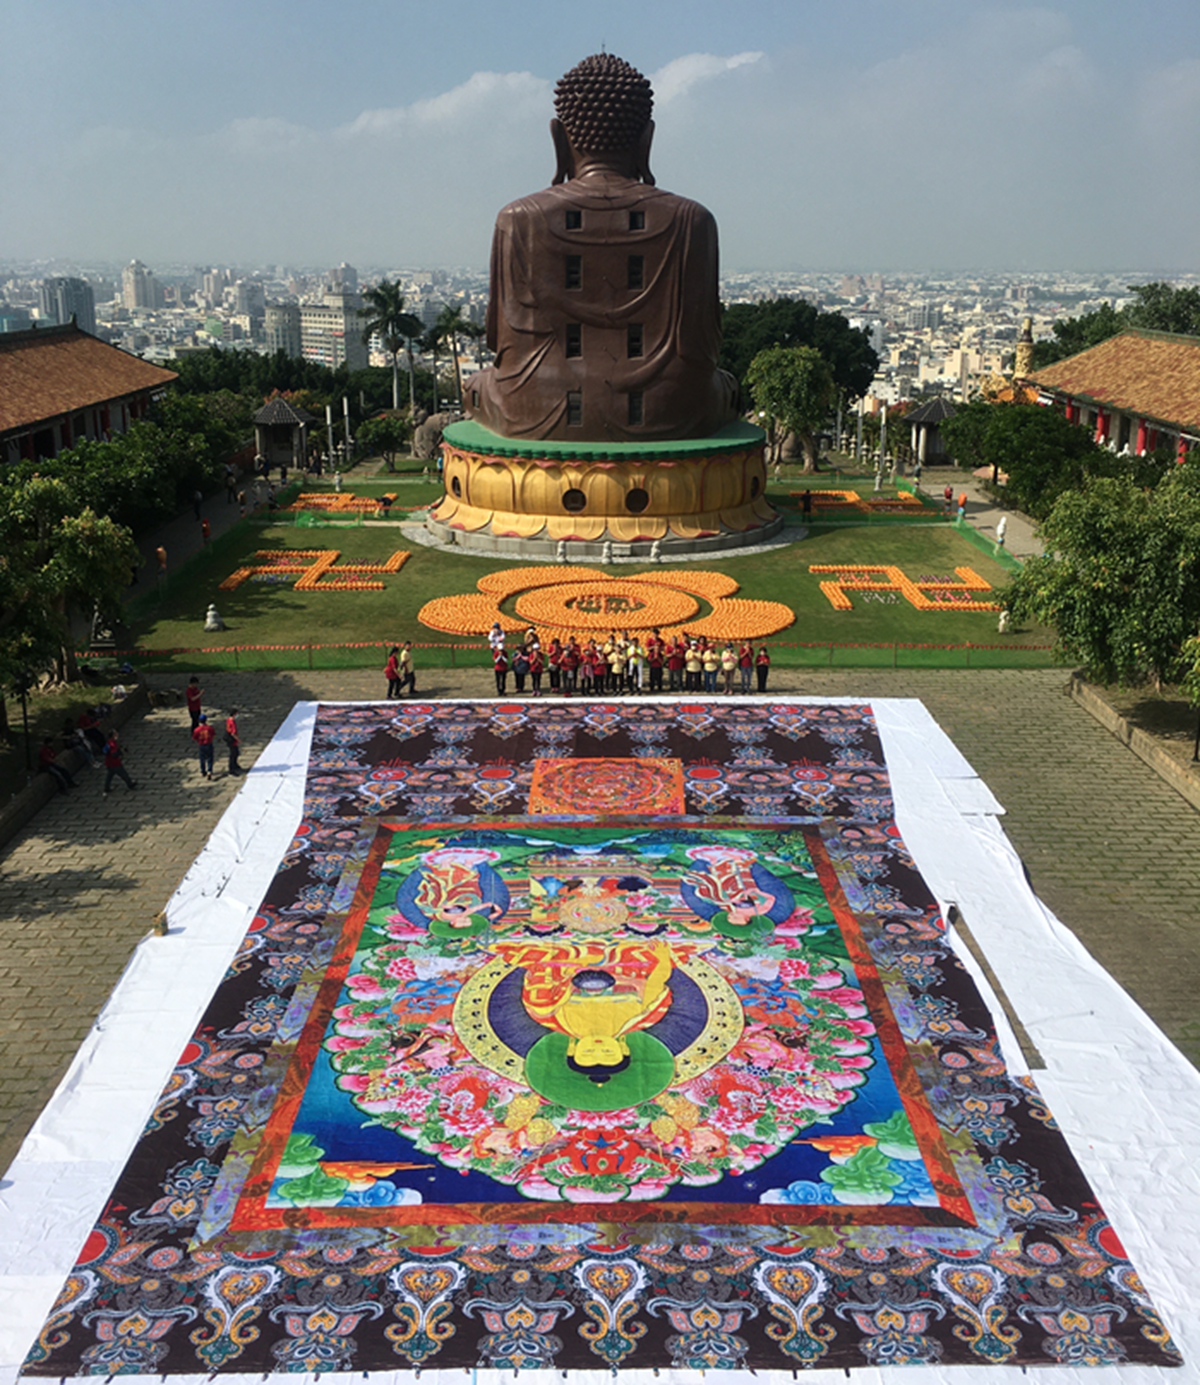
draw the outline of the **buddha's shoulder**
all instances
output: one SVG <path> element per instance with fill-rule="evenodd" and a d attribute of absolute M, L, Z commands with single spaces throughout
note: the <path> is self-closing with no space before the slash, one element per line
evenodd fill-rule
<path fill-rule="evenodd" d="M 688 220 L 694 222 L 713 222 L 712 212 L 698 202 L 661 188 L 629 180 L 606 180 L 602 185 L 584 179 L 571 181 L 523 196 L 507 205 L 497 214 L 497 226 L 512 226 L 531 220 L 542 220 L 563 209 L 572 208 L 604 210 L 618 210 L 654 207 L 660 214 L 665 211 L 671 220 Z"/>

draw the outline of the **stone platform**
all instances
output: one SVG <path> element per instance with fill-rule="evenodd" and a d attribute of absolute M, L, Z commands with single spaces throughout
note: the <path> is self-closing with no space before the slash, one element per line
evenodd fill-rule
<path fill-rule="evenodd" d="M 707 438 L 641 443 L 533 441 L 504 438 L 469 420 L 451 425 L 444 434 L 443 473 L 446 495 L 431 512 L 428 527 L 441 541 L 475 551 L 526 557 L 554 557 L 560 542 L 568 543 L 572 559 L 600 559 L 607 543 L 617 557 L 648 558 L 655 543 L 663 554 L 704 553 L 758 544 L 777 533 L 784 521 L 767 502 L 763 431 L 740 421 Z"/>

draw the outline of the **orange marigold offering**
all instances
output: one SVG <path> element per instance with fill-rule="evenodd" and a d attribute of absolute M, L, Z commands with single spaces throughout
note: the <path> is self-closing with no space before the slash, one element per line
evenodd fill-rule
<path fill-rule="evenodd" d="M 574 581 L 523 593 L 516 601 L 516 613 L 536 623 L 563 625 L 568 623 L 585 630 L 609 630 L 615 627 L 645 629 L 686 620 L 700 610 L 697 600 L 687 593 L 669 589 L 658 589 L 637 579 L 601 579 L 597 581 Z"/>
<path fill-rule="evenodd" d="M 516 620 L 500 612 L 496 599 L 490 594 L 443 596 L 426 603 L 418 613 L 418 621 L 429 628 L 456 635 L 481 635 L 490 630 L 494 622 L 499 621 L 502 629 L 509 632 L 523 631 L 529 623 Z"/>
<path fill-rule="evenodd" d="M 726 640 L 758 639 L 778 632 L 791 625 L 795 618 L 794 610 L 784 604 L 772 601 L 722 598 L 712 602 L 712 613 L 701 620 L 687 623 L 686 630 L 689 635 L 702 635 L 709 639 Z"/>
<path fill-rule="evenodd" d="M 846 593 L 850 591 L 894 590 L 900 593 L 918 610 L 994 611 L 1000 609 L 997 603 L 974 600 L 971 594 L 993 590 L 985 579 L 968 567 L 955 568 L 958 581 L 934 579 L 913 581 L 899 567 L 888 565 L 810 565 L 810 573 L 836 573 L 836 580 L 820 582 L 820 590 L 837 610 L 853 610 L 853 605 Z"/>
<path fill-rule="evenodd" d="M 601 571 L 585 567 L 571 567 L 547 564 L 542 566 L 534 566 L 503 570 L 488 574 L 478 580 L 476 584 L 479 591 L 494 594 L 499 601 L 517 592 L 530 590 L 540 586 L 557 585 L 569 580 L 608 580 L 606 574 Z"/>
<path fill-rule="evenodd" d="M 711 602 L 733 595 L 739 590 L 739 584 L 732 578 L 722 573 L 710 570 L 700 570 L 686 571 L 681 568 L 678 572 L 672 571 L 654 572 L 639 574 L 636 581 L 654 583 L 695 594 Z"/>

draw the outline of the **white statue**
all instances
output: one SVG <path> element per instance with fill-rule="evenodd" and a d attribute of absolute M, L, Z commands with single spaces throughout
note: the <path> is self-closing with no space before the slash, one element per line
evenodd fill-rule
<path fill-rule="evenodd" d="M 1011 617 L 1009 611 L 1006 609 L 1000 612 L 998 623 L 998 633 L 1006 635 L 1009 631 Z"/>
<path fill-rule="evenodd" d="M 210 604 L 207 609 L 206 618 L 204 626 L 205 632 L 216 632 L 223 631 L 227 628 L 216 607 L 215 604 Z"/>
<path fill-rule="evenodd" d="M 556 550 L 556 562 L 559 564 L 567 564 L 568 560 L 567 553 L 567 546 L 566 541 L 559 539 Z"/>
<path fill-rule="evenodd" d="M 611 565 L 613 562 L 613 546 L 611 541 L 606 540 L 603 545 L 601 562 L 605 565 Z"/>
<path fill-rule="evenodd" d="M 335 492 L 340 494 L 342 489 L 342 475 L 340 471 L 336 471 L 334 478 L 334 486 Z"/>
<path fill-rule="evenodd" d="M 662 549 L 661 540 L 656 539 L 651 543 L 650 554 L 650 561 L 654 563 L 662 563 Z"/>
<path fill-rule="evenodd" d="M 1002 547 L 1005 545 L 1007 528 L 1007 515 L 1002 515 L 997 525 L 996 532 L 997 543 Z"/>

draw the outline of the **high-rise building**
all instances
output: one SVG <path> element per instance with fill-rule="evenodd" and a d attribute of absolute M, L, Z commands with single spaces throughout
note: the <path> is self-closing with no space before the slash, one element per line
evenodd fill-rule
<path fill-rule="evenodd" d="M 200 290 L 212 305 L 221 305 L 225 288 L 231 283 L 228 271 L 221 269 L 208 269 L 201 277 Z"/>
<path fill-rule="evenodd" d="M 272 354 L 281 350 L 290 357 L 297 358 L 302 357 L 301 309 L 297 303 L 267 304 L 265 312 L 264 338 L 267 351 Z"/>
<path fill-rule="evenodd" d="M 336 268 L 331 270 L 329 275 L 328 284 L 330 291 L 336 294 L 358 295 L 359 289 L 358 275 L 355 268 L 344 262 Z"/>
<path fill-rule="evenodd" d="M 304 304 L 300 306 L 301 329 L 301 353 L 304 358 L 335 369 L 345 361 L 352 370 L 365 369 L 369 363 L 367 346 L 362 337 L 363 316 L 357 294 L 339 294 L 327 292 L 322 304 Z"/>
<path fill-rule="evenodd" d="M 253 317 L 263 317 L 265 308 L 265 292 L 261 281 L 254 279 L 239 279 L 234 286 L 234 311 L 240 314 L 247 314 Z"/>
<path fill-rule="evenodd" d="M 95 299 L 92 287 L 84 280 L 68 277 L 53 277 L 43 280 L 39 290 L 39 306 L 41 317 L 49 322 L 64 325 L 69 323 L 73 317 L 80 328 L 91 335 L 96 335 Z"/>
<path fill-rule="evenodd" d="M 122 279 L 124 305 L 126 309 L 153 309 L 162 306 L 162 291 L 152 271 L 136 258 L 123 270 Z"/>

